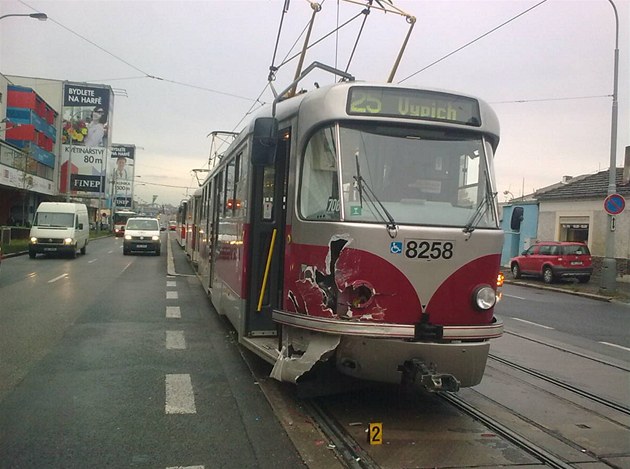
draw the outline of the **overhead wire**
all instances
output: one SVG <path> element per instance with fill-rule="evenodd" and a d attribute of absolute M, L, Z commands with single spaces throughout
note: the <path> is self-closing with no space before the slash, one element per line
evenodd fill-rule
<path fill-rule="evenodd" d="M 430 64 L 417 71 L 405 78 L 399 81 L 398 83 L 402 83 L 407 80 L 435 65 L 441 62 L 451 56 L 489 35 L 536 8 L 543 4 L 547 2 L 547 0 L 543 0 L 538 3 L 490 30 L 451 52 L 440 58 L 436 60 Z"/>

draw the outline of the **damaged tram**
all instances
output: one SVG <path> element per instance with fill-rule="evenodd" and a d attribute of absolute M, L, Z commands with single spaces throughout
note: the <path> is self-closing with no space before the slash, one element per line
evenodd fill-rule
<path fill-rule="evenodd" d="M 240 342 L 273 365 L 271 376 L 297 384 L 325 376 L 329 384 L 344 382 L 345 377 L 371 381 L 420 385 L 429 390 L 454 390 L 481 382 L 489 349 L 489 339 L 502 336 L 503 323 L 494 316 L 503 234 L 499 227 L 493 160 L 500 133 L 495 112 L 483 101 L 464 95 L 393 85 L 373 85 L 351 81 L 338 83 L 276 102 L 264 109 L 233 141 L 204 181 L 194 214 L 198 240 L 195 256 L 198 274 L 218 313 L 227 317 L 237 331 Z"/>

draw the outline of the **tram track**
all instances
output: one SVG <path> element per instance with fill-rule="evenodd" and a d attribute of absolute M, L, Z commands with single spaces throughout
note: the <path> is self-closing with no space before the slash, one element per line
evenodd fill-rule
<path fill-rule="evenodd" d="M 545 341 L 541 340 L 522 334 L 516 333 L 512 331 L 504 331 L 504 335 L 511 335 L 522 339 L 531 342 L 553 349 L 579 357 L 597 363 L 612 367 L 630 373 L 630 368 L 605 360 L 570 349 L 569 348 L 551 344 Z"/>
<path fill-rule="evenodd" d="M 523 366 L 503 358 L 497 356 L 493 354 L 489 354 L 489 358 L 521 372 L 547 382 L 593 401 L 624 414 L 630 416 L 630 407 L 613 401 L 597 395 L 585 390 L 572 385 L 528 367 Z"/>
<path fill-rule="evenodd" d="M 451 405 L 456 407 L 461 411 L 477 420 L 496 433 L 531 455 L 547 466 L 559 469 L 573 469 L 573 466 L 565 462 L 556 456 L 546 450 L 541 446 L 534 443 L 473 406 L 460 397 L 452 393 L 440 393 L 440 397 Z"/>

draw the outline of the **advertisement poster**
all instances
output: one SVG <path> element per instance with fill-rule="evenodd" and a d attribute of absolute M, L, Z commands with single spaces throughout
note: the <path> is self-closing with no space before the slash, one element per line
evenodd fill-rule
<path fill-rule="evenodd" d="M 111 131 L 113 104 L 113 92 L 110 86 L 98 85 L 77 84 L 64 82 L 62 117 L 62 147 L 60 183 L 60 193 L 66 194 L 69 189 L 73 196 L 84 197 L 97 197 L 107 193 L 106 178 L 108 148 Z"/>
<path fill-rule="evenodd" d="M 109 180 L 111 184 L 112 192 L 112 197 L 115 209 L 127 208 L 126 209 L 132 208 L 134 171 L 135 167 L 135 145 L 123 144 L 111 144 L 111 157 L 108 165 L 109 171 Z"/>

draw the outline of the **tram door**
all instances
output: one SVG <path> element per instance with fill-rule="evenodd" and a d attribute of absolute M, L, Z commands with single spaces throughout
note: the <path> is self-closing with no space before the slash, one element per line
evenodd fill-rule
<path fill-rule="evenodd" d="M 272 309 L 281 306 L 285 230 L 288 170 L 290 146 L 290 129 L 284 129 L 278 134 L 285 136 L 278 141 L 274 165 L 253 167 L 253 188 L 251 212 L 251 225 L 250 278 L 247 305 L 247 314 L 246 327 L 248 336 L 276 335 L 276 327 L 272 319 Z"/>

